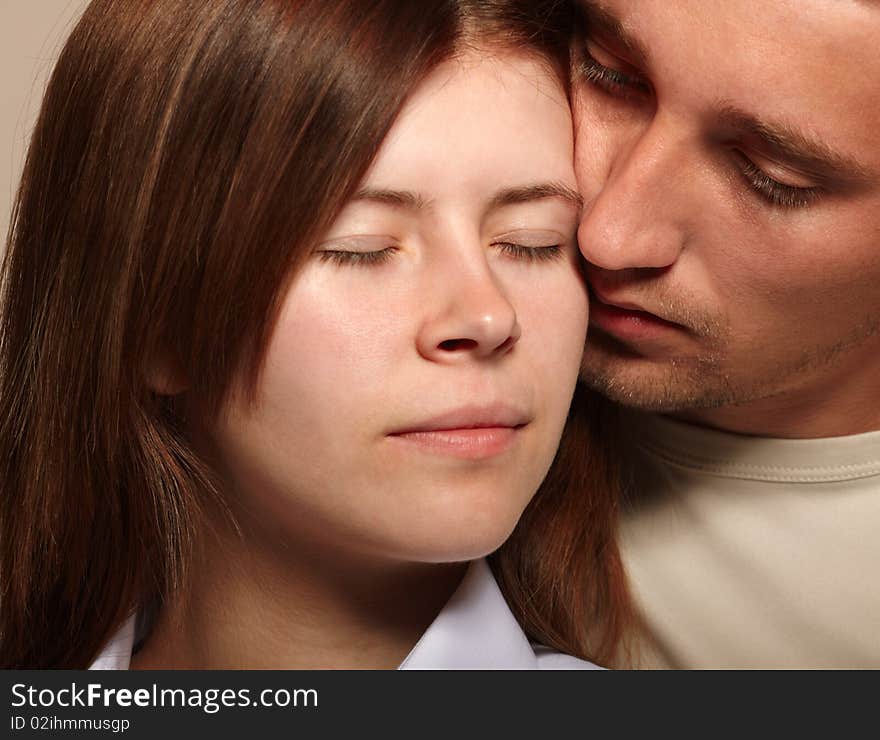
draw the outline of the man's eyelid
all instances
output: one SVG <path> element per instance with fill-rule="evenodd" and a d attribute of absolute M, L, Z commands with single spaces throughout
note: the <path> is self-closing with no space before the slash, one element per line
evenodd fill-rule
<path fill-rule="evenodd" d="M 623 49 L 619 50 L 612 44 L 590 36 L 585 41 L 586 52 L 597 62 L 603 66 L 630 77 L 637 78 L 640 82 L 644 80 L 644 72 L 631 60 Z"/>
<path fill-rule="evenodd" d="M 820 184 L 815 177 L 795 165 L 789 164 L 782 160 L 764 155 L 758 152 L 751 156 L 753 163 L 774 179 L 790 187 L 808 189 L 816 187 Z"/>
<path fill-rule="evenodd" d="M 770 178 L 787 187 L 808 190 L 822 185 L 815 176 L 793 164 L 787 163 L 782 159 L 763 152 L 759 148 L 739 147 L 735 151 L 740 156 L 762 171 Z"/>

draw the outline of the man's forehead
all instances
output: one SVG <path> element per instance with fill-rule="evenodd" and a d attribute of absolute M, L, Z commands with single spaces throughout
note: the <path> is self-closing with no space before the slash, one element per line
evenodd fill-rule
<path fill-rule="evenodd" d="M 698 42 L 710 35 L 724 34 L 732 39 L 774 40 L 782 50 L 787 38 L 800 38 L 801 42 L 811 41 L 813 46 L 842 47 L 864 47 L 862 51 L 876 52 L 877 33 L 880 28 L 880 0 L 737 0 L 733 2 L 726 0 L 576 0 L 588 24 L 608 32 L 647 57 L 651 54 L 658 38 L 665 37 L 678 46 L 684 38 L 691 43 Z"/>
<path fill-rule="evenodd" d="M 629 52 L 634 61 L 641 62 L 647 62 L 650 58 L 650 52 L 648 48 L 641 40 L 636 32 L 630 30 L 626 22 L 627 14 L 617 14 L 613 8 L 601 0 L 581 0 L 581 7 L 586 24 L 592 32 L 598 32 L 613 39 Z"/>
<path fill-rule="evenodd" d="M 729 0 L 580 0 L 589 32 L 611 44 L 645 72 L 661 100 L 680 101 L 708 117 L 753 124 L 751 129 L 787 132 L 786 139 L 815 143 L 814 151 L 824 150 L 842 163 L 871 163 L 869 171 L 880 174 L 880 91 L 880 0 L 738 0 L 732 4 Z"/>

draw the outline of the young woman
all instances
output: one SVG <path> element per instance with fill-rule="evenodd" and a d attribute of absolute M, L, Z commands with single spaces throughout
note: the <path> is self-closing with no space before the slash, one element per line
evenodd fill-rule
<path fill-rule="evenodd" d="M 587 402 L 579 393 L 566 423 L 586 332 L 587 299 L 574 240 L 581 205 L 575 190 L 567 87 L 569 10 L 556 0 L 219 0 L 212 2 L 94 0 L 67 43 L 47 92 L 22 181 L 4 267 L 0 363 L 2 526 L 0 653 L 4 667 L 212 668 L 587 667 L 529 640 L 602 661 L 614 647 L 624 600 L 613 534 L 614 500 L 604 451 L 587 439 Z M 503 544 L 528 506 L 514 537 L 492 560 L 503 594 L 483 557 Z"/>

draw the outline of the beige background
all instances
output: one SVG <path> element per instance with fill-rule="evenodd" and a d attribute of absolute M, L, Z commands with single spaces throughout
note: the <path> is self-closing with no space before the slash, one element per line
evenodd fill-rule
<path fill-rule="evenodd" d="M 5 245 L 11 208 L 24 160 L 27 144 L 38 112 L 42 94 L 58 52 L 76 20 L 88 4 L 88 0 L 0 0 L 0 244 Z"/>

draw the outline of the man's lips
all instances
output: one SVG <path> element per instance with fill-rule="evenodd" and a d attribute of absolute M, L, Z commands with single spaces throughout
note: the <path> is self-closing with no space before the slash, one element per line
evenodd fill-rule
<path fill-rule="evenodd" d="M 590 291 L 591 296 L 597 302 L 612 309 L 629 312 L 637 315 L 671 324 L 675 323 L 662 318 L 657 314 L 646 309 L 642 304 L 619 297 L 598 289 L 594 284 L 590 284 Z"/>
<path fill-rule="evenodd" d="M 611 298 L 598 292 L 594 287 L 591 291 L 590 312 L 590 325 L 621 339 L 636 340 L 645 340 L 659 337 L 672 331 L 687 331 L 686 327 L 681 324 L 667 320 L 647 310 L 640 304 L 620 298 Z"/>
<path fill-rule="evenodd" d="M 393 430 L 387 436 L 425 452 L 468 459 L 482 459 L 492 457 L 509 449 L 515 442 L 521 430 L 532 420 L 530 414 L 503 404 L 486 406 L 473 406 L 457 408 Z"/>

